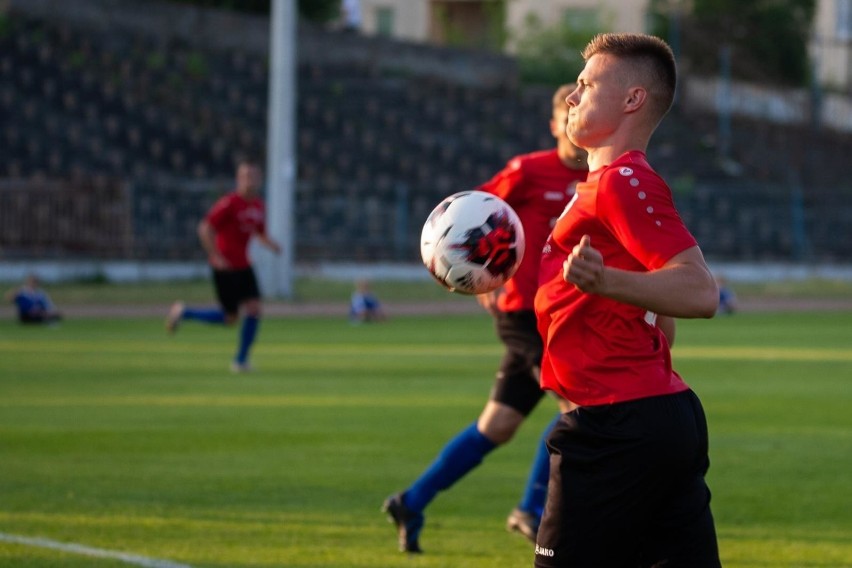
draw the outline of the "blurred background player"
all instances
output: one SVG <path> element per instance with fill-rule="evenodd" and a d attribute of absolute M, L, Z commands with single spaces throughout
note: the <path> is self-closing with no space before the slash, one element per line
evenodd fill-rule
<path fill-rule="evenodd" d="M 250 372 L 249 353 L 257 334 L 261 312 L 260 294 L 255 274 L 248 257 L 248 246 L 254 235 L 263 245 L 278 254 L 280 250 L 279 244 L 270 238 L 266 232 L 264 205 L 258 194 L 262 184 L 262 171 L 258 162 L 249 158 L 243 158 L 237 163 L 236 188 L 215 203 L 198 226 L 198 235 L 212 267 L 214 284 L 220 308 L 189 308 L 179 301 L 173 304 L 166 320 L 167 331 L 174 333 L 182 320 L 195 320 L 213 324 L 233 325 L 237 321 L 241 309 L 244 314 L 237 351 L 231 366 L 233 372 Z"/>
<path fill-rule="evenodd" d="M 441 490 L 447 489 L 480 464 L 484 457 L 497 447 L 508 442 L 543 396 L 538 379 L 543 346 L 537 328 L 533 302 L 537 288 L 540 253 L 553 225 L 573 196 L 576 184 L 587 177 L 586 153 L 569 142 L 565 130 L 569 111 L 565 99 L 572 89 L 567 85 L 559 88 L 553 96 L 550 130 L 557 143 L 556 148 L 515 157 L 489 181 L 477 188 L 501 197 L 517 212 L 525 229 L 526 251 L 518 271 L 500 291 L 478 297 L 481 304 L 494 316 L 497 335 L 506 348 L 490 397 L 478 419 L 449 441 L 434 461 L 409 488 L 386 499 L 383 509 L 397 526 L 400 550 L 408 552 L 420 552 L 419 535 L 424 523 L 423 511 Z M 534 542 L 546 495 L 549 464 L 547 451 L 541 443 L 521 502 L 508 518 L 507 527 L 520 532 Z"/>
<path fill-rule="evenodd" d="M 716 281 L 719 291 L 719 306 L 717 312 L 719 314 L 731 315 L 737 311 L 737 298 L 733 289 L 729 286 L 725 277 L 721 275 L 715 275 Z"/>
<path fill-rule="evenodd" d="M 355 282 L 355 289 L 351 296 L 349 317 L 351 322 L 355 324 L 385 320 L 385 315 L 382 307 L 377 297 L 370 289 L 369 281 L 362 279 Z"/>
<path fill-rule="evenodd" d="M 55 307 L 47 292 L 40 287 L 38 277 L 34 274 L 29 274 L 22 285 L 6 292 L 5 297 L 6 301 L 16 304 L 18 318 L 21 323 L 55 323 L 61 320 L 61 314 Z"/>

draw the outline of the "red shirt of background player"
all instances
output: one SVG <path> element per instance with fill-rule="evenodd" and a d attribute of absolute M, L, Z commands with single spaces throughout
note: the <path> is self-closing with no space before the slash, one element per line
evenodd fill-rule
<path fill-rule="evenodd" d="M 248 248 L 249 242 L 253 234 L 265 234 L 265 211 L 263 201 L 258 197 L 245 198 L 233 191 L 219 199 L 211 208 L 205 218 L 216 232 L 215 244 L 217 249 L 227 261 L 229 265 L 229 270 L 237 270 L 249 267 Z"/>
<path fill-rule="evenodd" d="M 508 203 L 518 215 L 524 228 L 525 238 L 525 254 L 515 275 L 504 285 L 504 289 L 497 302 L 497 308 L 504 312 L 533 309 L 535 295 L 538 284 L 539 264 L 542 248 L 556 220 L 574 194 L 576 183 L 585 179 L 587 171 L 571 169 L 562 163 L 556 149 L 525 154 L 514 158 L 490 180 L 476 189 L 496 195 Z"/>
<path fill-rule="evenodd" d="M 546 245 L 541 259 L 540 286 L 535 301 L 539 329 L 546 346 L 541 368 L 541 385 L 582 406 L 608 404 L 687 390 L 688 386 L 672 368 L 669 347 L 662 333 L 654 324 L 656 315 L 638 307 L 581 291 L 563 279 L 563 262 L 585 233 L 590 236 L 592 246 L 599 250 L 608 266 L 642 272 L 660 267 L 676 254 L 696 245 L 696 241 L 685 227 L 674 206 L 670 189 L 647 163 L 643 152 L 629 151 L 611 164 L 590 173 L 586 182 L 578 184 L 575 197 L 558 220 Z"/>

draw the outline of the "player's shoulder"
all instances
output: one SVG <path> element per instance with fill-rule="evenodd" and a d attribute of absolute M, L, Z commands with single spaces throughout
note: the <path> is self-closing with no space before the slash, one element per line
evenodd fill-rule
<path fill-rule="evenodd" d="M 517 163 L 518 167 L 527 168 L 534 168 L 549 167 L 556 161 L 558 161 L 558 156 L 555 149 L 548 150 L 540 150 L 527 153 L 517 156 L 509 163 Z"/>
<path fill-rule="evenodd" d="M 665 186 L 665 182 L 650 165 L 645 158 L 644 153 L 638 152 L 627 152 L 610 164 L 604 167 L 600 174 L 600 186 L 618 188 L 627 186 L 634 187 L 641 185 Z"/>

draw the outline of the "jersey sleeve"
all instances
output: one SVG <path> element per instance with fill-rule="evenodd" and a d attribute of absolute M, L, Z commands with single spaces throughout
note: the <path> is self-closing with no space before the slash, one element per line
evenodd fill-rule
<path fill-rule="evenodd" d="M 523 164 L 519 158 L 514 158 L 507 163 L 505 167 L 492 178 L 477 188 L 476 189 L 490 193 L 499 197 L 511 205 L 515 194 L 517 190 L 522 184 L 524 179 Z"/>
<path fill-rule="evenodd" d="M 670 189 L 658 176 L 644 172 L 632 172 L 626 176 L 624 171 L 614 168 L 603 173 L 599 186 L 597 210 L 601 220 L 629 253 L 648 269 L 656 269 L 662 266 L 675 255 L 698 244 L 685 226 L 674 205 Z"/>
<path fill-rule="evenodd" d="M 231 205 L 231 200 L 229 196 L 224 196 L 215 202 L 206 215 L 205 219 L 213 228 L 218 230 L 222 225 L 229 212 Z"/>

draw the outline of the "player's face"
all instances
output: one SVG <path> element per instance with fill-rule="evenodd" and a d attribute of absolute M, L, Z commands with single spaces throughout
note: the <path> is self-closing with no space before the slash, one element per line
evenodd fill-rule
<path fill-rule="evenodd" d="M 557 141 L 560 151 L 560 155 L 566 155 L 571 156 L 581 161 L 585 161 L 587 155 L 586 151 L 576 146 L 571 140 L 567 131 L 569 108 L 567 104 L 554 107 L 551 123 L 551 133 Z"/>
<path fill-rule="evenodd" d="M 626 85 L 619 72 L 620 62 L 610 55 L 596 54 L 591 57 L 578 77 L 576 88 L 566 99 L 569 109 L 566 131 L 574 144 L 582 148 L 589 149 L 604 146 L 620 124 L 623 114 L 623 104 L 626 94 Z"/>
<path fill-rule="evenodd" d="M 238 166 L 237 175 L 237 191 L 243 195 L 247 195 L 255 193 L 259 190 L 262 182 L 262 175 L 261 170 L 258 166 L 244 163 Z"/>
<path fill-rule="evenodd" d="M 559 106 L 555 107 L 554 106 L 551 123 L 551 131 L 553 136 L 558 140 L 567 136 L 566 127 L 567 127 L 569 110 L 567 104 Z"/>

